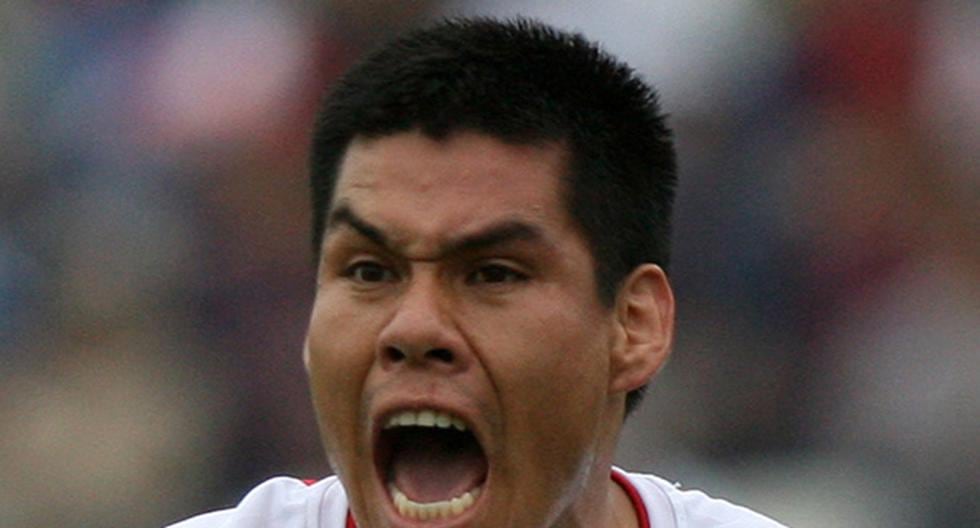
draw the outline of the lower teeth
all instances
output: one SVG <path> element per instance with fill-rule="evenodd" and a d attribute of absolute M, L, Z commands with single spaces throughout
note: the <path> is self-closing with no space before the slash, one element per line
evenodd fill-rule
<path fill-rule="evenodd" d="M 392 484 L 390 492 L 398 513 L 404 517 L 420 520 L 430 520 L 450 518 L 459 515 L 471 507 L 480 494 L 482 488 L 478 487 L 449 500 L 426 503 L 416 502 L 408 498 Z"/>

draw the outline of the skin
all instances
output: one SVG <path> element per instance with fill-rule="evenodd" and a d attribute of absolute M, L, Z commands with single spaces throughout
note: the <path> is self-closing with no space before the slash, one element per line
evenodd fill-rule
<path fill-rule="evenodd" d="M 560 178 L 565 166 L 565 150 L 559 145 L 512 145 L 478 133 L 458 133 L 438 141 L 410 131 L 372 140 L 356 139 L 345 154 L 329 215 L 304 357 L 326 452 L 350 497 L 352 510 L 361 528 L 419 526 L 396 514 L 374 462 L 373 440 L 378 420 L 396 409 L 434 407 L 465 417 L 486 452 L 489 468 L 483 493 L 470 511 L 438 526 L 507 527 L 587 527 L 636 526 L 635 514 L 625 494 L 608 477 L 622 420 L 626 392 L 645 383 L 661 366 L 669 353 L 673 322 L 673 298 L 664 273 L 654 264 L 641 265 L 627 278 L 612 308 L 598 301 L 591 251 L 562 204 Z"/>

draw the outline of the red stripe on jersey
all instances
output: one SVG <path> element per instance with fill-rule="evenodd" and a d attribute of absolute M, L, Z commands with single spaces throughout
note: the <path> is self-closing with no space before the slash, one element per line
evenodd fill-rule
<path fill-rule="evenodd" d="M 612 470 L 611 476 L 612 480 L 622 488 L 627 494 L 631 502 L 639 522 L 639 528 L 650 528 L 649 516 L 646 508 L 638 491 L 625 475 Z"/>
<path fill-rule="evenodd" d="M 638 519 L 640 528 L 651 528 L 648 513 L 638 491 L 628 479 L 622 474 L 612 471 L 611 475 L 611 479 L 625 491 L 629 498 Z M 358 528 L 350 511 L 348 511 L 346 523 L 346 528 Z"/>

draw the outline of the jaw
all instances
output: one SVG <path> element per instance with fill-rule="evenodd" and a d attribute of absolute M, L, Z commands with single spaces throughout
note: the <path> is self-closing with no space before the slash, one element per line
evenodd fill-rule
<path fill-rule="evenodd" d="M 444 446 L 452 439 L 433 440 L 411 426 L 385 429 L 389 419 L 407 409 L 416 414 L 430 405 L 416 404 L 373 413 L 374 418 L 364 436 L 364 456 L 351 459 L 359 470 L 353 483 L 360 492 L 352 503 L 362 527 L 427 528 L 558 526 L 592 526 L 608 512 L 607 505 L 614 433 L 565 436 L 565 454 L 556 457 L 553 443 L 530 437 L 509 438 L 507 454 L 501 450 L 503 440 L 496 437 L 488 438 L 487 426 L 474 426 L 472 421 L 465 421 L 485 458 L 485 468 L 481 477 L 465 479 L 431 488 L 404 482 L 416 478 L 423 481 L 439 477 L 442 468 L 434 468 L 431 474 L 397 475 L 394 469 L 396 455 L 408 458 L 424 455 L 423 447 L 414 444 L 434 443 Z M 437 505 L 440 511 L 448 507 L 450 515 L 416 514 L 404 499 L 423 504 L 449 501 L 448 505 Z M 457 504 L 453 511 L 452 499 L 471 489 L 471 484 L 480 488 L 471 505 Z M 418 466 L 406 472 L 425 471 L 427 461 L 404 460 L 396 463 L 410 465 L 418 461 Z"/>

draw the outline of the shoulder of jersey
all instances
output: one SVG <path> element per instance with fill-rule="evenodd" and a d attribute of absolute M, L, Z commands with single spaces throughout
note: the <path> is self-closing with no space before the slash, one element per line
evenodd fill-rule
<path fill-rule="evenodd" d="M 316 525 L 317 519 L 324 513 L 321 499 L 328 495 L 335 495 L 340 487 L 337 477 L 329 477 L 320 481 L 303 480 L 287 477 L 274 477 L 253 488 L 234 508 L 202 514 L 169 526 L 168 528 L 256 528 L 272 526 L 279 528 L 306 528 Z M 343 499 L 343 511 L 346 511 L 346 500 Z"/>
<path fill-rule="evenodd" d="M 750 509 L 730 502 L 726 500 L 712 497 L 699 490 L 686 490 L 655 475 L 628 473 L 629 477 L 649 506 L 665 499 L 668 503 L 677 528 L 788 528 L 782 524 Z"/>

